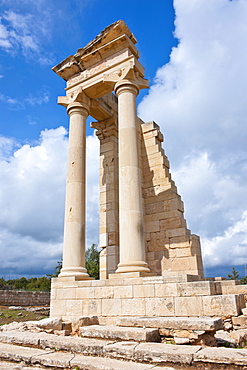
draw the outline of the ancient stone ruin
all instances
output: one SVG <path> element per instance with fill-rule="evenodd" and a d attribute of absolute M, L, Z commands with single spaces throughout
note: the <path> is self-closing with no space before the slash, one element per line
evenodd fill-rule
<path fill-rule="evenodd" d="M 56 73 L 67 81 L 66 96 L 59 97 L 58 103 L 66 107 L 70 120 L 64 237 L 63 266 L 59 276 L 52 279 L 50 319 L 16 323 L 0 326 L 0 369 L 13 369 L 47 368 L 80 369 L 136 369 L 141 370 L 158 369 L 192 368 L 241 370 L 247 367 L 247 309 L 245 305 L 246 286 L 240 286 L 237 281 L 218 278 L 204 279 L 203 272 L 200 238 L 188 231 L 183 213 L 183 204 L 169 172 L 169 163 L 161 145 L 163 138 L 158 125 L 153 122 L 143 122 L 136 116 L 136 97 L 140 89 L 148 87 L 143 68 L 138 60 L 139 55 L 135 45 L 137 41 L 123 21 L 118 21 L 107 28 L 91 42 L 53 68 Z M 100 266 L 100 281 L 90 278 L 85 268 L 85 177 L 86 119 L 90 115 L 97 121 L 92 124 L 100 141 L 100 245 L 101 249 Z M 13 361 L 22 363 L 13 366 Z"/>
<path fill-rule="evenodd" d="M 60 275 L 52 280 L 51 305 L 51 317 L 59 317 L 63 319 L 92 315 L 97 316 L 100 324 L 115 324 L 123 320 L 125 326 L 138 326 L 138 318 L 171 317 L 225 317 L 238 316 L 245 305 L 244 297 L 243 288 L 234 281 L 227 281 L 220 278 L 204 280 L 200 241 L 198 236 L 191 233 L 186 224 L 183 203 L 169 171 L 169 162 L 162 147 L 163 136 L 156 122 L 144 122 L 136 115 L 136 97 L 140 89 L 148 88 L 148 82 L 144 77 L 144 69 L 138 60 L 139 53 L 135 45 L 137 41 L 123 21 L 118 21 L 105 29 L 91 42 L 53 68 L 56 73 L 66 81 L 66 96 L 58 97 L 58 103 L 66 107 L 70 120 L 64 237 L 63 265 Z M 96 281 L 90 278 L 85 268 L 85 167 L 86 145 L 86 119 L 90 115 L 97 121 L 92 123 L 100 142 L 100 245 L 101 249 L 100 264 L 100 280 Z"/>

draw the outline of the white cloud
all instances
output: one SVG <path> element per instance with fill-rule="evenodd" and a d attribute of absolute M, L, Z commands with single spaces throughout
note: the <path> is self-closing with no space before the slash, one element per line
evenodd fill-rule
<path fill-rule="evenodd" d="M 139 114 L 144 121 L 154 120 L 160 125 L 166 139 L 164 146 L 171 163 L 172 173 L 184 201 L 188 225 L 192 232 L 200 234 L 203 240 L 202 244 L 204 251 L 208 250 L 208 244 L 214 253 L 214 261 L 226 261 L 231 265 L 233 260 L 224 258 L 224 248 L 213 247 L 229 238 L 228 246 L 230 256 L 239 256 L 235 263 L 243 260 L 247 251 L 242 246 L 246 238 L 246 233 L 233 233 L 230 238 L 228 230 L 233 230 L 241 222 L 242 216 L 247 209 L 247 171 L 247 136 L 246 123 L 247 111 L 246 96 L 247 76 L 246 72 L 247 56 L 246 40 L 247 26 L 247 2 L 243 0 L 196 0 L 188 2 L 181 0 L 175 0 L 176 24 L 175 34 L 179 40 L 178 47 L 173 48 L 170 58 L 170 62 L 159 69 L 148 94 L 139 105 Z M 205 263 L 209 265 L 209 258 L 205 258 Z"/>
<path fill-rule="evenodd" d="M 44 6 L 41 12 L 36 9 L 31 12 L 31 8 L 26 14 L 19 12 L 13 11 L 10 4 L 5 3 L 6 5 L 6 10 L 2 12 L 0 19 L 0 46 L 7 52 L 14 56 L 20 51 L 27 58 L 38 61 L 41 64 L 51 64 L 53 63 L 49 55 L 44 50 L 43 44 L 50 38 L 49 30 L 51 21 L 49 13 Z"/>
<path fill-rule="evenodd" d="M 37 91 L 35 95 L 33 94 L 29 94 L 28 96 L 21 99 L 11 97 L 0 93 L 0 101 L 2 101 L 8 104 L 9 109 L 14 110 L 24 109 L 26 105 L 33 106 L 38 106 L 44 103 L 48 103 L 50 99 L 50 94 L 48 90 L 44 88 L 38 91 Z"/>
<path fill-rule="evenodd" d="M 40 142 L 33 146 L 23 145 L 16 149 L 16 143 L 11 139 L 0 137 L 0 175 L 1 179 L 0 188 L 0 201 L 2 210 L 0 214 L 0 248 L 2 259 L 1 274 L 43 274 L 51 272 L 61 257 L 63 233 L 63 224 L 67 151 L 67 135 L 63 126 L 55 129 L 41 131 Z M 87 139 L 87 159 L 88 177 L 87 182 L 88 192 L 87 219 L 88 237 L 87 245 L 98 242 L 98 180 L 99 176 L 98 165 L 99 160 L 98 147 L 98 139 L 90 135 Z"/>

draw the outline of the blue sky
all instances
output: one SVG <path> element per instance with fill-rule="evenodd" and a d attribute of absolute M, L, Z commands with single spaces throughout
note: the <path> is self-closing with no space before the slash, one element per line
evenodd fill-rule
<path fill-rule="evenodd" d="M 247 19 L 247 4 L 245 0 L 173 0 L 154 1 L 70 0 L 1 0 L 0 6 L 0 202 L 2 211 L 0 217 L 0 250 L 2 261 L 0 265 L 0 277 L 42 275 L 51 272 L 61 256 L 62 243 L 68 119 L 64 108 L 56 104 L 57 96 L 64 95 L 65 82 L 54 73 L 51 68 L 93 39 L 102 29 L 119 19 L 123 19 L 137 38 L 137 44 L 150 86 L 150 90 L 142 91 L 138 98 L 138 113 L 144 121 L 154 120 L 160 125 L 165 137 L 164 148 L 171 162 L 172 174 L 184 202 L 188 227 L 201 238 L 206 276 L 226 275 L 234 264 L 243 276 L 247 257 L 247 179 L 246 172 L 247 164 L 246 95 L 247 77 L 246 73 L 247 51 L 246 45 Z M 98 140 L 88 126 L 87 149 L 88 153 L 87 232 L 87 245 L 98 242 Z"/>

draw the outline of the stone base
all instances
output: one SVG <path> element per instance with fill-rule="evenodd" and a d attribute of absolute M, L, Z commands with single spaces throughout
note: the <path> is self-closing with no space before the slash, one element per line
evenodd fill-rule
<path fill-rule="evenodd" d="M 152 276 L 154 275 L 150 272 L 145 272 L 141 271 L 143 272 L 124 272 L 109 274 L 109 279 L 115 279 L 130 278 L 134 278 L 143 277 Z"/>
<path fill-rule="evenodd" d="M 213 281 L 173 282 L 167 282 L 163 276 L 151 276 L 153 277 L 118 278 L 104 280 L 78 281 L 74 278 L 52 278 L 51 301 L 51 317 L 59 317 L 65 319 L 72 316 L 76 317 L 96 315 L 102 323 L 109 324 L 114 323 L 114 319 L 121 316 L 155 317 L 159 316 L 172 317 L 200 317 L 198 316 L 220 317 L 237 316 L 241 314 L 241 309 L 245 307 L 244 294 L 234 294 L 234 287 L 231 283 L 227 286 L 227 282 Z M 222 294 L 228 286 L 231 290 L 231 294 Z M 247 287 L 244 287 L 245 291 L 247 294 Z"/>

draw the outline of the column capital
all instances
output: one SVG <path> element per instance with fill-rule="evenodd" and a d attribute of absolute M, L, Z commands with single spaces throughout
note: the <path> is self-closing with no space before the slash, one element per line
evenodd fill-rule
<path fill-rule="evenodd" d="M 89 113 L 91 103 L 91 99 L 85 94 L 82 88 L 80 88 L 73 92 L 72 92 L 65 96 L 59 96 L 58 99 L 58 104 L 63 106 L 67 108 L 67 113 L 70 115 L 76 112 L 82 111 L 82 110 L 86 111 L 84 115 L 88 115 Z"/>
<path fill-rule="evenodd" d="M 94 122 L 92 122 L 90 123 L 90 127 L 96 129 L 96 135 L 98 136 L 99 140 L 103 140 L 108 137 L 115 136 L 117 139 L 118 135 L 117 117 L 118 116 L 114 114 L 109 118 L 105 120 Z"/>
<path fill-rule="evenodd" d="M 148 80 L 143 77 L 143 75 L 138 69 L 134 62 L 130 61 L 124 66 L 125 67 L 111 73 L 107 75 L 104 75 L 104 82 L 111 85 L 114 90 L 116 94 L 119 87 L 125 85 L 129 89 L 131 85 L 136 90 L 135 94 L 137 95 L 138 94 L 140 89 L 147 88 L 148 88 L 149 85 Z"/>

